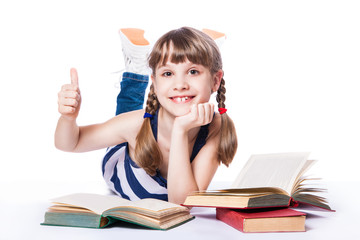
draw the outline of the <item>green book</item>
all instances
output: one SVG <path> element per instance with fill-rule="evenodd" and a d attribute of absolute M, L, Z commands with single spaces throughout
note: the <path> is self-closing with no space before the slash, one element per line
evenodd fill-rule
<path fill-rule="evenodd" d="M 43 225 L 68 226 L 74 227 L 97 228 L 103 228 L 117 221 L 124 221 L 155 229 L 164 230 L 172 228 L 193 219 L 187 207 L 156 199 L 144 199 L 137 201 L 130 201 L 117 196 L 103 195 L 83 193 L 77 193 L 53 199 L 53 204 L 45 214 Z"/>

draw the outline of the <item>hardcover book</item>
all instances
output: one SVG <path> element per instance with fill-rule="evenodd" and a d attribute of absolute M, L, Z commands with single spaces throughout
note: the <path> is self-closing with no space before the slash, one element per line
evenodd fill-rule
<path fill-rule="evenodd" d="M 216 218 L 233 227 L 236 229 L 246 233 L 253 232 L 288 232 L 305 231 L 305 222 L 306 214 L 289 208 L 279 209 L 273 210 L 275 209 L 258 210 L 260 209 L 245 210 L 220 208 L 216 208 Z"/>
<path fill-rule="evenodd" d="M 78 193 L 57 198 L 52 200 L 53 204 L 45 214 L 43 225 L 69 226 L 76 227 L 103 228 L 117 221 L 124 221 L 155 229 L 165 230 L 181 224 L 194 218 L 189 214 L 189 209 L 183 206 L 160 200 L 154 199 L 144 199 L 137 201 L 131 201 L 115 196 L 107 196 L 94 194 Z"/>
<path fill-rule="evenodd" d="M 252 155 L 239 174 L 232 187 L 228 189 L 202 191 L 190 193 L 187 197 L 183 205 L 188 206 L 236 208 L 244 209 L 249 208 L 260 208 L 277 207 L 296 206 L 300 203 L 307 204 L 324 209 L 331 210 L 325 198 L 318 195 L 326 189 L 314 187 L 308 187 L 307 182 L 312 179 L 304 177 L 304 173 L 316 162 L 313 160 L 307 160 L 309 153 L 281 153 L 277 154 L 268 154 Z"/>

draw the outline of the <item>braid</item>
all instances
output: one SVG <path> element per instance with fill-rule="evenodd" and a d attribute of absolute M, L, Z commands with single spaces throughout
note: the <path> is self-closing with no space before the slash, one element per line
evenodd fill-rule
<path fill-rule="evenodd" d="M 158 103 L 157 97 L 154 90 L 153 84 L 151 84 L 146 105 L 145 112 L 150 113 L 148 114 L 154 115 L 159 106 L 159 101 Z"/>
<path fill-rule="evenodd" d="M 220 143 L 218 149 L 218 160 L 222 163 L 227 166 L 230 164 L 234 157 L 237 149 L 237 139 L 235 127 L 231 119 L 226 112 L 225 114 L 221 114 L 220 140 Z M 226 90 L 225 85 L 225 81 L 222 77 L 217 93 L 216 100 L 218 103 L 218 108 L 225 108 L 225 102 L 226 98 L 225 96 Z"/>
<path fill-rule="evenodd" d="M 140 130 L 137 135 L 136 139 L 135 154 L 135 159 L 138 166 L 142 168 L 150 175 L 154 176 L 156 173 L 156 171 L 159 167 L 162 160 L 162 155 L 157 143 L 153 135 L 151 126 L 150 122 L 150 118 L 144 118 L 143 123 Z M 154 116 L 159 106 L 159 103 L 155 94 L 153 85 L 151 85 L 146 106 L 145 111 L 146 112 Z"/>
<path fill-rule="evenodd" d="M 220 85 L 217 92 L 216 100 L 218 103 L 218 108 L 225 108 L 225 102 L 226 98 L 225 96 L 226 90 L 225 85 L 225 81 L 222 77 L 220 84 Z"/>

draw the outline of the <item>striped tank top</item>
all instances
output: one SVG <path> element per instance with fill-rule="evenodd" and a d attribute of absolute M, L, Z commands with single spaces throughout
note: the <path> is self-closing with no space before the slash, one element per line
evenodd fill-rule
<path fill-rule="evenodd" d="M 102 170 L 104 179 L 111 190 L 121 197 L 132 201 L 147 198 L 154 198 L 167 201 L 168 200 L 167 189 L 167 180 L 157 170 L 156 175 L 152 176 L 146 173 L 144 169 L 140 168 L 131 158 L 129 154 L 128 144 L 127 142 L 108 148 L 102 162 Z M 208 130 L 209 124 L 201 127 L 195 142 L 190 159 L 191 163 L 202 147 L 205 145 L 208 134 Z M 157 140 L 157 120 L 158 113 L 156 113 L 153 118 L 150 119 L 152 131 L 156 140 Z"/>

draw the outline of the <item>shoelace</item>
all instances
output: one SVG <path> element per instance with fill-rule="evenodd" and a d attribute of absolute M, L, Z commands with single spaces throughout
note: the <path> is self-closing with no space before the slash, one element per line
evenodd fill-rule
<path fill-rule="evenodd" d="M 128 57 L 130 56 L 123 51 L 125 66 L 129 66 L 132 65 L 132 67 L 128 70 L 131 71 L 133 69 L 139 70 L 140 69 L 148 69 L 147 61 L 144 61 L 143 56 L 141 58 L 138 53 L 138 55 L 132 54 L 132 58 Z M 123 68 L 118 71 L 112 72 L 112 74 L 119 74 L 118 81 L 115 82 L 114 85 L 115 88 L 119 88 L 120 90 L 121 86 L 120 84 L 122 77 L 123 74 L 126 70 L 126 68 Z"/>
<path fill-rule="evenodd" d="M 122 77 L 123 73 L 125 72 L 125 68 L 122 69 L 121 69 L 118 71 L 113 72 L 110 74 L 119 74 L 118 80 L 114 83 L 114 87 L 119 89 L 120 91 L 121 87 L 121 84 L 120 84 Z"/>
<path fill-rule="evenodd" d="M 149 52 L 151 48 L 150 46 L 144 46 L 144 47 L 132 45 L 127 37 L 120 35 L 122 44 L 122 50 L 124 58 L 125 68 L 122 69 L 112 73 L 115 74 L 120 74 L 119 79 L 114 85 L 115 88 L 121 88 L 121 87 L 120 83 L 122 78 L 122 74 L 126 71 L 138 73 L 149 72 L 148 62 L 147 60 Z"/>
<path fill-rule="evenodd" d="M 128 70 L 133 72 L 140 71 L 141 71 L 148 68 L 147 63 L 148 53 L 144 54 L 144 52 L 142 51 L 136 51 L 136 50 L 129 52 L 125 50 L 127 49 L 131 50 L 131 46 L 127 46 L 127 48 L 123 48 L 123 52 L 125 65 Z"/>

